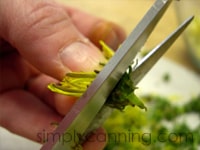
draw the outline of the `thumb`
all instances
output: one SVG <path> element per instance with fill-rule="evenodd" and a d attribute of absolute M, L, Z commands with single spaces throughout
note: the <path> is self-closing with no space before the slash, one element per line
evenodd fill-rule
<path fill-rule="evenodd" d="M 0 35 L 14 47 L 19 51 L 21 55 L 42 72 L 61 80 L 65 73 L 71 70 L 76 71 L 88 71 L 93 69 L 97 67 L 100 61 L 105 60 L 100 52 L 94 45 L 90 43 L 88 39 L 83 36 L 72 23 L 69 16 L 66 11 L 63 7 L 51 1 L 43 0 L 31 1 L 23 0 L 14 1 L 12 0 L 8 0 L 4 1 L 0 1 L 0 15 L 4 17 L 0 20 Z M 5 30 L 1 29 L 6 26 Z"/>

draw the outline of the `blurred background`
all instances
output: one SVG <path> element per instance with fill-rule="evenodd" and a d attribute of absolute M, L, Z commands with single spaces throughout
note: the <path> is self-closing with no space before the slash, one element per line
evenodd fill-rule
<path fill-rule="evenodd" d="M 176 3 L 175 6 L 176 11 L 179 22 L 183 21 L 185 17 L 187 17 L 192 14 L 194 14 L 195 17 L 193 23 L 191 24 L 186 32 L 183 37 L 184 37 L 184 41 L 186 42 L 186 48 L 193 64 L 200 70 L 200 1 L 196 0 L 185 0 L 180 3 Z"/>

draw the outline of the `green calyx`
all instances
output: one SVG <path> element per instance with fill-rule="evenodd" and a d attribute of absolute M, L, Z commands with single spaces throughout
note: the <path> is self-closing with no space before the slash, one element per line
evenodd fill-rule
<path fill-rule="evenodd" d="M 125 72 L 119 82 L 116 86 L 113 91 L 108 98 L 107 102 L 106 100 L 106 105 L 107 105 L 111 107 L 116 108 L 120 110 L 122 110 L 128 105 L 141 107 L 139 108 L 143 109 L 147 110 L 147 109 L 143 103 L 141 101 L 135 94 L 134 92 L 137 87 L 135 87 L 134 83 L 131 79 L 130 73 L 131 75 L 132 69 L 130 65 L 128 71 L 129 72 Z"/>

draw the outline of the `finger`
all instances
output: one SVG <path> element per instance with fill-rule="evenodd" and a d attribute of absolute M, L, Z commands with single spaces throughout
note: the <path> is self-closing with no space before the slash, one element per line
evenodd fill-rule
<path fill-rule="evenodd" d="M 68 113 L 70 109 L 74 103 L 75 103 L 76 99 L 75 97 L 65 96 L 67 95 L 62 95 L 54 93 L 47 89 L 47 85 L 50 83 L 54 83 L 57 82 L 56 80 L 46 75 L 42 74 L 38 76 L 31 79 L 27 84 L 27 90 L 35 95 L 40 99 L 44 101 L 46 103 L 52 107 L 57 110 L 57 112 L 63 116 Z"/>
<path fill-rule="evenodd" d="M 83 149 L 86 150 L 94 150 L 94 145 L 95 147 L 95 149 L 98 150 L 103 150 L 106 145 L 107 139 L 106 131 L 102 128 L 97 129 L 94 133 L 93 133 L 91 137 L 89 137 L 89 138 L 83 145 Z"/>
<path fill-rule="evenodd" d="M 59 122 L 62 118 L 52 109 L 43 103 L 41 101 L 31 94 L 21 90 L 15 90 L 5 93 L 0 96 L 0 125 L 6 128 L 12 132 L 18 134 L 35 141 L 39 142 L 43 142 L 41 136 L 40 138 L 40 133 L 44 132 L 44 131 L 48 133 L 53 131 L 55 128 L 55 126 L 51 126 L 52 122 Z"/>
<path fill-rule="evenodd" d="M 24 88 L 24 85 L 28 79 L 32 76 L 34 76 L 39 73 L 25 60 L 16 52 L 18 51 L 13 51 L 11 50 L 10 52 L 2 54 L 0 57 L 0 93 L 5 91 L 14 89 L 19 88 Z"/>
<path fill-rule="evenodd" d="M 92 41 L 96 45 L 100 47 L 99 44 L 99 40 L 103 40 L 109 46 L 113 49 L 117 49 L 119 45 L 123 42 L 126 36 L 126 34 L 124 30 L 119 26 L 116 24 L 112 22 L 106 21 L 104 20 L 91 15 L 91 14 L 86 13 L 74 8 L 68 7 L 66 9 L 71 18 L 73 22 L 80 31 Z M 82 21 L 82 18 L 84 18 L 84 21 Z"/>
<path fill-rule="evenodd" d="M 92 70 L 98 66 L 100 61 L 105 61 L 102 55 L 98 49 L 81 34 L 72 23 L 65 9 L 57 4 L 51 1 L 47 0 L 29 1 L 23 0 L 14 1 L 10 0 L 5 1 L 0 1 L 0 15 L 3 16 L 0 21 L 0 34 L 4 39 L 11 43 L 13 47 L 17 48 L 22 55 L 35 66 L 41 71 L 45 73 L 58 79 L 61 79 L 67 71 L 73 70 L 74 71 L 85 71 Z"/>
<path fill-rule="evenodd" d="M 31 93 L 32 93 L 41 100 L 42 100 L 50 106 L 58 111 L 60 114 L 65 115 L 70 109 L 74 103 L 75 102 L 75 98 L 61 95 L 53 93 L 47 89 L 47 85 L 50 83 L 54 83 L 58 81 L 54 79 L 53 78 L 43 74 L 39 74 L 38 72 L 38 76 L 32 69 L 30 65 L 15 51 L 16 52 L 11 52 L 8 54 L 4 54 L 4 56 L 1 56 L 0 63 L 0 93 L 2 93 L 6 91 L 19 88 L 23 89 L 24 87 Z"/>

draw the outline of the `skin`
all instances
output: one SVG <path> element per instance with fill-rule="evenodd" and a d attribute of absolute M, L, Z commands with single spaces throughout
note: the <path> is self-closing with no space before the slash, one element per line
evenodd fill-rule
<path fill-rule="evenodd" d="M 61 5 L 51 0 L 0 0 L 0 125 L 12 132 L 38 142 L 37 134 L 43 131 L 51 132 L 56 128 L 51 123 L 60 121 L 69 110 L 75 101 L 74 97 L 68 97 L 50 92 L 46 87 L 48 83 L 57 81 L 62 79 L 66 72 L 73 71 L 89 71 L 98 66 L 99 61 L 103 61 L 104 59 L 98 48 L 98 40 L 103 40 L 111 47 L 115 49 L 125 38 L 124 30 L 112 23 L 85 13 L 70 7 Z M 91 140 L 95 142 L 87 142 L 83 144 L 84 149 L 90 150 L 94 148 L 98 150 L 103 149 L 105 142 L 100 142 Z M 98 129 L 96 134 L 105 133 L 104 129 Z M 91 138 L 95 139 L 95 133 Z"/>

